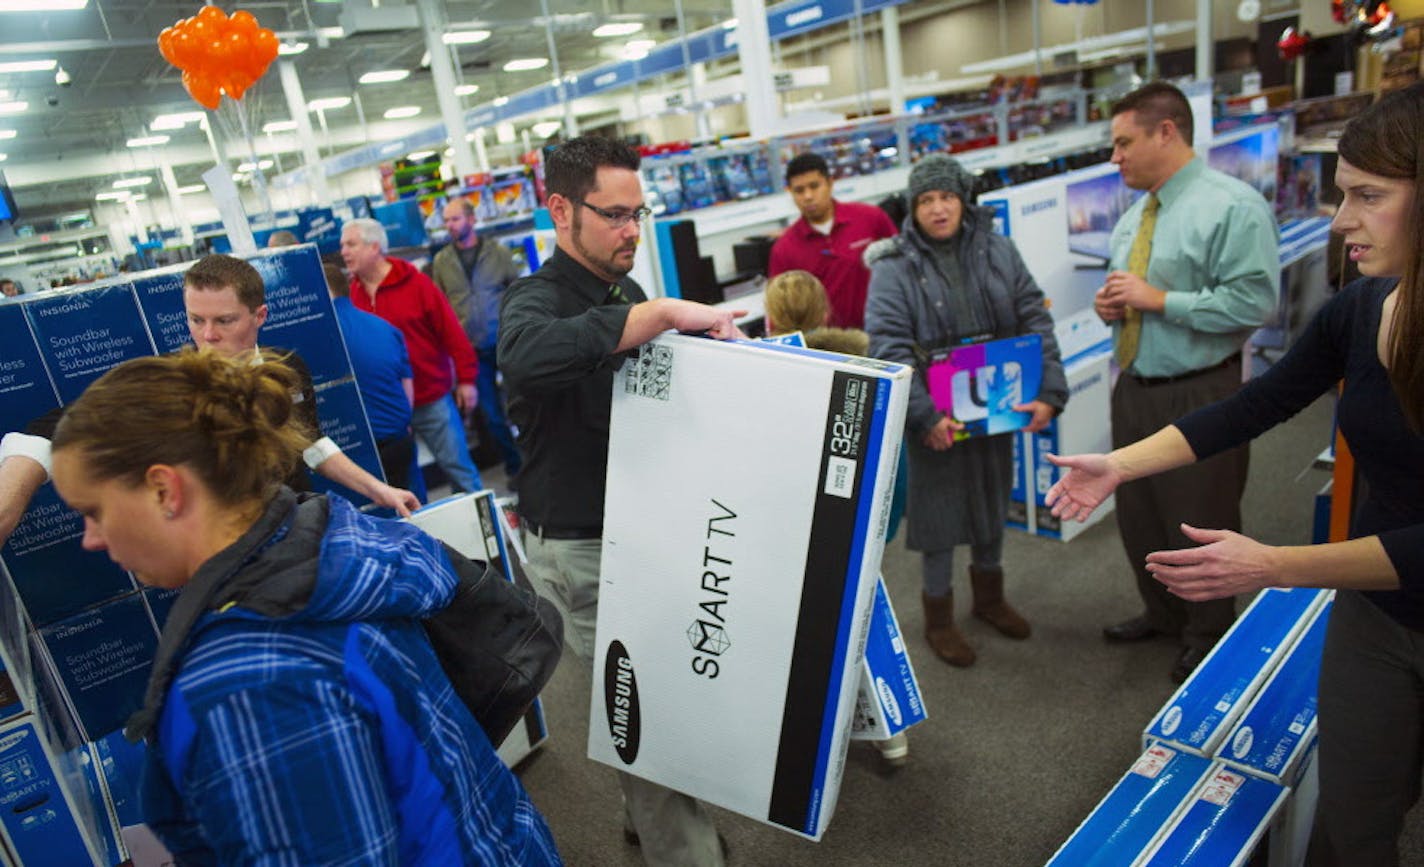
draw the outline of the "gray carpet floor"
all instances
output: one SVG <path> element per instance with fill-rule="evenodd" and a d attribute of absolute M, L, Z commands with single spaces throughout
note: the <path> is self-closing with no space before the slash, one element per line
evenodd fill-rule
<path fill-rule="evenodd" d="M 887 548 L 883 569 L 931 717 L 910 731 L 910 761 L 900 770 L 887 773 L 872 746 L 851 745 L 836 813 L 819 844 L 724 810 L 715 811 L 734 865 L 1032 865 L 1044 863 L 1140 753 L 1140 732 L 1175 687 L 1167 677 L 1178 648 L 1169 640 L 1128 647 L 1107 645 L 1100 627 L 1136 614 L 1141 608 L 1111 517 L 1067 544 L 1010 531 L 1003 556 L 1011 600 L 1035 626 L 1027 642 L 1008 641 L 959 613 L 968 637 L 980 653 L 978 663 L 970 669 L 952 669 L 933 658 L 921 636 L 918 558 L 897 541 Z M 622 839 L 620 794 L 611 769 L 586 759 L 589 669 L 568 655 L 544 695 L 551 738 L 518 769 L 570 865 L 632 865 L 641 863 L 638 850 Z M 1331 437 L 1331 400 L 1322 400 L 1254 445 L 1245 509 L 1246 532 L 1270 544 L 1309 542 L 1313 498 L 1329 474 L 1310 465 Z M 1424 864 L 1424 819 L 1415 811 L 1404 839 L 1405 863 Z M 967 576 L 958 575 L 955 587 L 967 601 Z"/>

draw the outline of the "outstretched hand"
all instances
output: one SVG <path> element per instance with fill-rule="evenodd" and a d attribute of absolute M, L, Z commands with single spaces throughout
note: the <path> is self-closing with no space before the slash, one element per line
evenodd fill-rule
<path fill-rule="evenodd" d="M 1047 492 L 1045 501 L 1051 508 L 1051 514 L 1061 519 L 1085 521 L 1098 506 L 1111 495 L 1124 479 L 1109 455 L 1091 454 L 1060 456 L 1049 454 L 1046 459 L 1054 465 L 1069 470 Z"/>
<path fill-rule="evenodd" d="M 1277 572 L 1275 549 L 1233 531 L 1201 529 L 1182 523 L 1182 532 L 1192 541 L 1198 543 L 1198 547 L 1154 552 L 1147 556 L 1146 568 L 1174 594 L 1188 601 L 1203 601 L 1250 593 L 1275 584 Z"/>
<path fill-rule="evenodd" d="M 370 495 L 373 502 L 381 506 L 393 509 L 400 517 L 408 517 L 414 511 L 421 507 L 421 503 L 414 493 L 408 490 L 398 488 L 379 482 L 373 489 Z"/>

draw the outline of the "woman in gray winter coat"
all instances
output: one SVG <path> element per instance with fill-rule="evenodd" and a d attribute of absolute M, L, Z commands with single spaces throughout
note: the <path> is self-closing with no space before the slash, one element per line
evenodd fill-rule
<path fill-rule="evenodd" d="M 864 254 L 871 276 L 865 319 L 872 357 L 923 367 L 928 354 L 965 343 L 1037 333 L 1042 336 L 1043 377 L 1037 398 L 1013 408 L 1032 415 L 1024 430 L 1032 432 L 1046 427 L 1067 401 L 1067 387 L 1044 295 L 1032 279 L 1012 241 L 993 232 L 988 210 L 972 204 L 973 175 L 945 155 L 931 155 L 918 162 L 910 173 L 907 195 L 910 211 L 899 236 L 874 243 Z M 1030 624 L 1005 601 L 1001 551 L 1012 479 L 1012 437 L 1003 435 L 954 440 L 963 425 L 935 408 L 923 376 L 914 378 L 905 430 L 909 461 L 908 548 L 922 553 L 923 593 L 927 641 L 938 656 L 953 666 L 969 666 L 976 655 L 954 624 L 951 585 L 954 546 L 969 544 L 972 559 L 969 571 L 974 597 L 972 613 L 1012 639 L 1029 637 Z"/>

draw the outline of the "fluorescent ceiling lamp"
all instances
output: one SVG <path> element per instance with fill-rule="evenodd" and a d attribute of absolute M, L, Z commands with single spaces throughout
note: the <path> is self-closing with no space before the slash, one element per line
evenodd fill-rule
<path fill-rule="evenodd" d="M 420 106 L 399 106 L 386 110 L 383 115 L 385 119 L 392 120 L 410 118 L 422 113 Z"/>
<path fill-rule="evenodd" d="M 456 87 L 454 90 L 455 95 L 460 96 L 467 96 L 475 94 L 479 91 L 479 86 L 476 84 L 463 84 Z"/>
<path fill-rule="evenodd" d="M 298 55 L 306 51 L 309 47 L 309 43 L 297 41 L 298 42 L 283 42 L 279 44 L 279 55 L 284 56 Z"/>
<path fill-rule="evenodd" d="M 145 200 L 148 198 L 147 194 L 141 193 L 132 195 L 128 196 L 128 201 L 135 202 Z"/>
<path fill-rule="evenodd" d="M 234 173 L 232 176 L 233 181 L 239 183 L 247 181 L 250 177 L 246 174 L 240 173 Z"/>
<path fill-rule="evenodd" d="M 0 63 L 0 73 L 16 73 L 54 70 L 58 64 L 57 60 L 50 59 L 46 60 L 14 61 Z"/>
<path fill-rule="evenodd" d="M 88 0 L 0 0 L 0 12 L 41 12 L 81 10 L 86 7 Z"/>
<path fill-rule="evenodd" d="M 28 103 L 24 101 L 8 102 L 0 103 L 0 114 L 16 114 L 24 112 L 28 109 Z"/>
<path fill-rule="evenodd" d="M 642 22 L 610 22 L 595 28 L 592 33 L 593 36 L 602 38 L 626 36 L 641 31 L 644 26 Z"/>
<path fill-rule="evenodd" d="M 206 190 L 206 186 L 202 184 L 194 184 L 196 185 L 191 185 L 179 187 L 176 191 L 178 195 L 187 195 L 200 193 Z"/>
<path fill-rule="evenodd" d="M 7 154 L 0 153 L 0 161 L 4 161 L 8 158 Z"/>
<path fill-rule="evenodd" d="M 449 45 L 459 45 L 476 44 L 487 40 L 492 35 L 490 30 L 461 30 L 448 32 L 442 35 L 443 43 Z"/>
<path fill-rule="evenodd" d="M 15 139 L 18 131 L 9 129 L 0 129 L 0 140 Z"/>
<path fill-rule="evenodd" d="M 299 127 L 295 120 L 271 121 L 264 125 L 262 129 L 264 133 L 273 133 L 294 131 Z"/>
<path fill-rule="evenodd" d="M 328 111 L 343 108 L 349 105 L 352 101 L 350 97 L 336 97 L 332 98 L 323 98 L 310 101 L 307 106 L 309 111 Z"/>
<path fill-rule="evenodd" d="M 238 173 L 248 173 L 258 169 L 264 170 L 269 169 L 273 166 L 273 162 L 269 159 L 261 159 L 255 164 L 251 162 L 243 162 L 237 167 Z"/>
<path fill-rule="evenodd" d="M 100 193 L 95 196 L 96 200 L 101 201 L 121 201 L 129 198 L 130 194 L 122 191 L 115 192 L 110 191 Z"/>
<path fill-rule="evenodd" d="M 318 35 L 329 39 L 337 39 L 344 38 L 345 32 L 343 28 L 339 26 L 317 28 Z"/>
<path fill-rule="evenodd" d="M 562 128 L 562 123 L 558 121 L 546 121 L 534 124 L 531 128 L 531 132 L 538 138 L 547 138 Z"/>
<path fill-rule="evenodd" d="M 165 144 L 171 139 L 166 135 L 153 135 L 151 136 L 139 137 L 128 139 L 126 143 L 126 147 L 133 148 L 150 147 Z"/>
<path fill-rule="evenodd" d="M 163 114 L 155 117 L 149 125 L 150 131 L 168 131 L 181 129 L 189 123 L 198 123 L 204 119 L 205 113 L 200 111 Z"/>
<path fill-rule="evenodd" d="M 548 58 L 519 58 L 508 61 L 502 67 L 505 72 L 529 71 L 541 69 L 548 65 L 549 61 Z"/>
<path fill-rule="evenodd" d="M 366 84 L 391 83 L 401 81 L 409 77 L 410 70 L 378 70 L 365 73 L 359 77 L 358 83 Z"/>
<path fill-rule="evenodd" d="M 152 176 L 138 176 L 140 177 L 126 178 L 114 182 L 113 187 L 117 189 L 122 189 L 145 186 L 153 182 Z"/>
<path fill-rule="evenodd" d="M 432 150 L 427 150 L 408 154 L 407 159 L 417 163 L 428 159 L 436 155 L 436 152 Z"/>

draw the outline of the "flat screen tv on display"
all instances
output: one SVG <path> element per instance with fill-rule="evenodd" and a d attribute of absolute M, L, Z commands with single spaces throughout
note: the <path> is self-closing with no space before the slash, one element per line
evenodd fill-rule
<path fill-rule="evenodd" d="M 0 223 L 12 222 L 16 217 L 17 213 L 12 192 L 8 184 L 2 175 L 0 175 Z"/>

